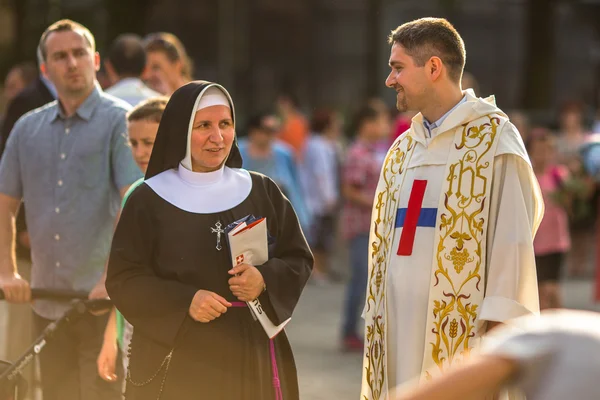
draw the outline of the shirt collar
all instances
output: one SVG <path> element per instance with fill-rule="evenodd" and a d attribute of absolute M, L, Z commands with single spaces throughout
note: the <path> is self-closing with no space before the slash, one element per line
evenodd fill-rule
<path fill-rule="evenodd" d="M 113 85 L 110 89 L 114 89 L 119 88 L 125 86 L 134 86 L 138 87 L 143 85 L 143 83 L 139 78 L 131 77 L 127 77 L 129 78 L 124 78 L 119 81 Z"/>
<path fill-rule="evenodd" d="M 94 88 L 90 94 L 86 99 L 79 107 L 74 113 L 84 120 L 89 121 L 94 111 L 97 104 L 100 99 L 100 95 L 101 89 L 97 83 Z M 65 119 L 67 118 L 63 111 L 59 101 L 58 100 L 55 110 L 55 114 L 52 119 L 53 121 L 57 118 Z"/>
<path fill-rule="evenodd" d="M 423 118 L 423 124 L 424 126 L 427 130 L 429 134 L 429 137 L 431 137 L 431 133 L 433 129 L 440 127 L 446 118 L 458 107 L 463 103 L 467 101 L 467 97 L 465 94 L 462 99 L 451 109 L 436 121 L 434 123 L 430 123 L 426 118 Z"/>

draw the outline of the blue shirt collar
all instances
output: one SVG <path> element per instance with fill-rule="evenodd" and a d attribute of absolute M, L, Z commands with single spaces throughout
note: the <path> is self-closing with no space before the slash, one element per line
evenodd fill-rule
<path fill-rule="evenodd" d="M 100 94 L 101 90 L 97 83 L 94 88 L 90 94 L 86 99 L 75 112 L 79 117 L 87 121 L 90 119 L 97 104 L 100 98 Z M 57 118 L 65 119 L 67 118 L 63 111 L 59 101 L 58 100 L 55 110 L 55 115 L 50 119 L 53 121 Z"/>
<path fill-rule="evenodd" d="M 445 120 L 453 111 L 467 100 L 467 96 L 465 95 L 456 105 L 436 121 L 434 123 L 430 123 L 426 118 L 423 118 L 423 124 L 424 126 L 427 130 L 429 134 L 429 137 L 431 137 L 431 131 L 436 128 L 440 127 Z"/>

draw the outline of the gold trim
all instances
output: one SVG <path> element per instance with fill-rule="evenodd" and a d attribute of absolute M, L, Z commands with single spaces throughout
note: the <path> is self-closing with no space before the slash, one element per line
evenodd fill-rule
<path fill-rule="evenodd" d="M 476 329 L 476 322 L 478 315 L 478 308 L 483 300 L 485 272 L 485 243 L 491 186 L 490 181 L 493 171 L 493 160 L 498 128 L 500 120 L 497 116 L 486 116 L 484 123 L 480 119 L 464 126 L 455 143 L 457 162 L 448 165 L 446 183 L 446 189 L 443 193 L 437 225 L 438 235 L 430 296 L 430 311 L 427 336 L 431 339 L 429 357 L 426 349 L 424 364 L 425 379 L 434 373 L 429 367 L 436 366 L 439 372 L 468 356 L 474 345 L 472 339 L 480 336 Z"/>
<path fill-rule="evenodd" d="M 373 228 L 370 239 L 371 245 L 371 261 L 366 305 L 365 356 L 365 373 L 364 378 L 369 389 L 369 393 L 363 394 L 363 398 L 376 400 L 385 396 L 387 391 L 386 350 L 385 342 L 386 334 L 385 318 L 386 314 L 385 301 L 385 283 L 387 267 L 391 253 L 398 199 L 398 195 L 404 176 L 405 168 L 415 147 L 415 142 L 407 133 L 390 149 L 384 163 L 375 200 L 373 212 Z"/>

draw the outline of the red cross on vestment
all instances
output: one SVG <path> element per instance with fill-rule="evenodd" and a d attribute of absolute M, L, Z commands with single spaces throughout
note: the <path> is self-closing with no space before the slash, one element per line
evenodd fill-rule
<path fill-rule="evenodd" d="M 398 247 L 397 255 L 406 256 L 412 255 L 414 241 L 416 230 L 419 220 L 421 214 L 422 204 L 427 184 L 427 180 L 414 180 L 403 224 L 403 228 Z"/>

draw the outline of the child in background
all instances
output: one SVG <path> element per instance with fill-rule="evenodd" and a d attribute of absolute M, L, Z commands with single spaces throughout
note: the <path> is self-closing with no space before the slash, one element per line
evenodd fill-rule
<path fill-rule="evenodd" d="M 139 104 L 129 112 L 127 116 L 129 140 L 134 158 L 141 170 L 146 173 L 160 121 L 168 101 L 167 97 L 157 97 L 145 101 Z M 133 331 L 133 327 L 129 324 L 117 310 L 113 308 L 105 331 L 103 345 L 97 360 L 98 372 L 101 378 L 109 382 L 116 380 L 116 364 L 120 348 L 123 361 L 124 368 L 127 372 L 128 360 L 127 352 Z M 130 194 L 143 182 L 143 178 L 131 185 L 124 197 L 122 207 L 124 206 Z"/>
<path fill-rule="evenodd" d="M 547 130 L 539 128 L 533 131 L 527 146 L 533 168 L 541 188 L 545 206 L 545 213 L 534 240 L 534 245 L 540 301 L 540 309 L 555 308 L 560 308 L 562 303 L 560 293 L 559 281 L 566 254 L 570 248 L 569 220 L 567 210 L 570 204 L 571 194 L 569 188 L 569 173 L 567 167 L 556 163 L 556 152 L 553 138 Z"/>

